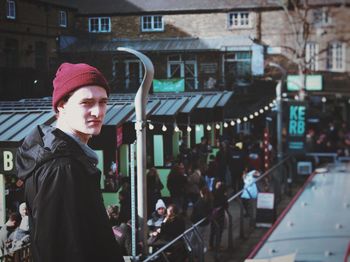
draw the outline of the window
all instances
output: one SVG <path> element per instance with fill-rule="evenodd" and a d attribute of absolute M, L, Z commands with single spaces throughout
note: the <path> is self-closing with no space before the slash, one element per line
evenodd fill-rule
<path fill-rule="evenodd" d="M 176 78 L 185 79 L 185 89 L 188 90 L 198 89 L 198 76 L 197 61 L 196 56 L 188 54 L 189 55 L 169 55 L 168 57 L 167 70 L 167 74 L 168 78 Z"/>
<path fill-rule="evenodd" d="M 59 26 L 62 27 L 67 27 L 67 12 L 65 11 L 59 11 Z"/>
<path fill-rule="evenodd" d="M 142 22 L 141 20 L 142 28 L 142 32 L 161 31 L 165 30 L 164 29 L 163 17 L 158 15 L 154 16 L 142 16 Z"/>
<path fill-rule="evenodd" d="M 306 46 L 306 58 L 305 56 L 306 62 L 306 67 L 311 70 L 313 71 L 317 71 L 318 69 L 318 57 L 319 47 L 317 43 L 313 42 L 309 42 Z"/>
<path fill-rule="evenodd" d="M 334 42 L 329 44 L 327 52 L 327 69 L 331 71 L 345 71 L 345 56 L 346 58 L 345 49 L 345 44 L 340 42 Z"/>
<path fill-rule="evenodd" d="M 235 52 L 231 52 L 224 55 L 224 65 L 225 79 L 225 83 L 228 88 L 233 88 L 235 85 L 240 84 L 248 83 L 251 81 L 252 71 L 252 53 L 249 51 L 237 51 Z"/>
<path fill-rule="evenodd" d="M 110 18 L 108 17 L 95 17 L 93 18 L 89 18 L 89 32 L 97 33 L 106 32 L 111 32 L 111 25 Z"/>
<path fill-rule="evenodd" d="M 15 1 L 11 0 L 7 0 L 6 3 L 6 17 L 9 19 L 16 19 L 16 8 Z"/>
<path fill-rule="evenodd" d="M 325 26 L 330 24 L 331 23 L 331 19 L 329 15 L 329 10 L 326 8 L 318 8 L 320 9 L 315 9 L 313 12 L 313 23 L 317 26 Z"/>
<path fill-rule="evenodd" d="M 228 24 L 229 28 L 247 28 L 251 26 L 249 12 L 236 12 L 232 13 L 229 13 L 228 18 Z"/>

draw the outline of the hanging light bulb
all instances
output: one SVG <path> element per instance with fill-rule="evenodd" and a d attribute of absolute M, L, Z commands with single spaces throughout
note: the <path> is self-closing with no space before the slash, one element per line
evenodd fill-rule
<path fill-rule="evenodd" d="M 162 131 L 165 131 L 163 132 L 167 131 L 167 126 L 166 128 L 165 124 L 164 123 L 162 127 Z"/>
<path fill-rule="evenodd" d="M 254 116 L 257 116 L 255 117 L 259 116 L 259 112 L 256 111 L 254 114 Z"/>
<path fill-rule="evenodd" d="M 269 105 L 271 108 L 275 105 L 271 102 Z"/>
<path fill-rule="evenodd" d="M 220 125 L 217 123 L 215 126 L 216 129 L 220 129 Z"/>
<path fill-rule="evenodd" d="M 209 131 L 211 130 L 211 126 L 208 124 L 206 129 Z"/>
<path fill-rule="evenodd" d="M 244 122 L 248 121 L 248 119 L 249 118 L 245 117 L 243 119 Z"/>
<path fill-rule="evenodd" d="M 224 122 L 224 128 L 227 128 L 228 127 L 228 123 Z"/>
<path fill-rule="evenodd" d="M 174 130 L 175 132 L 179 132 L 180 130 L 176 123 L 174 125 Z"/>
<path fill-rule="evenodd" d="M 322 97 L 321 101 L 324 103 L 328 100 L 327 99 L 326 97 Z"/>
<path fill-rule="evenodd" d="M 238 118 L 236 121 L 238 125 L 239 124 L 241 123 L 241 119 Z"/>
<path fill-rule="evenodd" d="M 187 128 L 187 132 L 191 132 L 192 129 L 188 124 Z"/>
<path fill-rule="evenodd" d="M 231 119 L 230 125 L 233 126 L 235 125 L 235 122 L 232 120 Z"/>
<path fill-rule="evenodd" d="M 254 117 L 254 115 L 250 114 L 249 117 L 251 119 L 255 118 Z"/>
<path fill-rule="evenodd" d="M 267 106 L 265 106 L 264 109 L 266 111 L 270 108 Z"/>
<path fill-rule="evenodd" d="M 149 130 L 153 130 L 154 129 L 154 125 L 151 123 L 149 123 Z"/>
<path fill-rule="evenodd" d="M 261 114 L 265 113 L 264 112 L 264 109 L 260 109 L 259 112 Z"/>

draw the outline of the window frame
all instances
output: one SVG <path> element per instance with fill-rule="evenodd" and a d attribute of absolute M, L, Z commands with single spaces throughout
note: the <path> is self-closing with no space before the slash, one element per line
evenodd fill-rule
<path fill-rule="evenodd" d="M 228 29 L 241 29 L 250 28 L 252 27 L 251 16 L 251 12 L 245 11 L 241 12 L 229 12 L 227 16 L 227 21 Z M 234 20 L 233 16 L 236 15 L 237 15 L 237 17 L 238 25 L 234 25 Z M 242 15 L 247 15 L 247 18 L 243 18 Z M 245 23 L 246 20 L 248 21 L 248 24 Z M 242 23 L 243 21 L 244 23 Z"/>
<path fill-rule="evenodd" d="M 333 41 L 328 44 L 327 53 L 327 70 L 333 72 L 345 72 L 346 70 L 346 46 L 344 42 L 337 41 Z"/>
<path fill-rule="evenodd" d="M 67 28 L 68 24 L 67 13 L 68 12 L 64 10 L 60 10 L 59 13 L 59 26 L 65 28 Z"/>
<path fill-rule="evenodd" d="M 110 33 L 111 31 L 111 18 L 109 17 L 89 17 L 88 20 L 88 29 L 89 33 Z M 97 27 L 98 27 L 96 31 L 94 30 L 93 32 L 91 29 L 91 22 L 92 20 L 96 20 L 97 22 Z M 108 23 L 108 30 L 102 30 L 104 24 L 102 24 L 102 23 L 104 19 L 107 19 Z"/>
<path fill-rule="evenodd" d="M 16 18 L 16 4 L 15 0 L 6 0 L 6 18 L 8 19 L 15 20 Z"/>
<path fill-rule="evenodd" d="M 163 32 L 164 30 L 164 20 L 162 15 L 147 15 L 145 16 L 141 16 L 141 31 L 144 32 Z M 145 18 L 151 18 L 151 21 L 149 22 L 151 26 L 151 28 L 145 28 L 145 22 L 146 24 Z M 160 17 L 160 21 L 161 27 L 159 28 L 157 27 L 156 29 L 155 25 L 156 23 L 155 19 L 156 17 Z"/>
<path fill-rule="evenodd" d="M 305 50 L 305 60 L 307 64 L 307 68 L 310 70 L 314 71 L 318 71 L 319 69 L 319 44 L 316 42 L 307 42 Z"/>
<path fill-rule="evenodd" d="M 314 9 L 312 13 L 312 23 L 316 26 L 327 26 L 331 25 L 332 21 L 331 17 L 329 14 L 329 9 L 325 7 L 321 7 L 321 8 Z M 319 19 L 317 19 L 317 16 L 320 16 Z"/>

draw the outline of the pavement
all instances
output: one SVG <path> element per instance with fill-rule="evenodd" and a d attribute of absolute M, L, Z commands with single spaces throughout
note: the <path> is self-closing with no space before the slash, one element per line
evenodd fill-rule
<path fill-rule="evenodd" d="M 228 234 L 228 229 L 225 229 L 222 237 L 221 248 L 217 255 L 212 250 L 208 250 L 205 254 L 205 262 L 223 261 L 232 262 L 244 262 L 245 260 L 269 229 L 269 227 L 257 227 L 254 220 L 253 222 L 250 218 L 243 218 L 244 231 L 243 238 L 240 228 L 240 206 L 237 200 L 233 200 L 229 206 L 229 211 L 233 219 L 233 228 L 232 226 L 233 240 L 231 246 L 230 245 Z M 294 196 L 302 186 L 306 178 L 299 178 L 292 186 L 288 193 L 283 194 L 277 206 L 276 213 L 276 219 L 280 215 L 290 202 Z M 205 231 L 204 238 L 205 240 L 209 240 L 209 229 Z"/>

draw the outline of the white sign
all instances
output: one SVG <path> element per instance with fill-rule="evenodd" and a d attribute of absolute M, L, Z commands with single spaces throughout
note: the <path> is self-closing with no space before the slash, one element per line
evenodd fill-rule
<path fill-rule="evenodd" d="M 273 209 L 274 207 L 274 194 L 272 193 L 258 193 L 257 202 L 257 208 L 266 209 Z"/>

